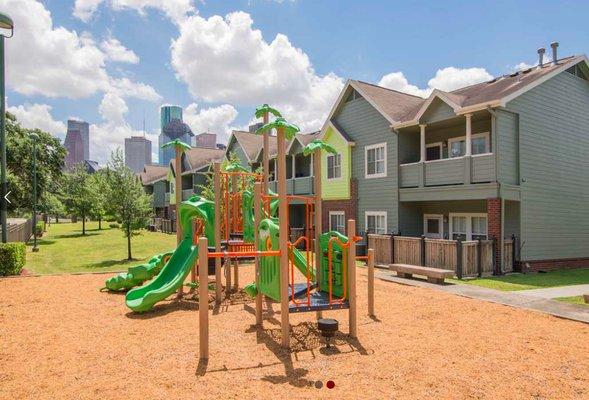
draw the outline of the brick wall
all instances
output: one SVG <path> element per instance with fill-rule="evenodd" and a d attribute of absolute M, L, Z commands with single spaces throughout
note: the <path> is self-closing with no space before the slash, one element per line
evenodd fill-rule
<path fill-rule="evenodd" d="M 322 200 L 322 226 L 324 232 L 329 230 L 329 211 L 344 211 L 346 225 L 348 219 L 357 219 L 357 212 L 356 208 L 357 204 L 357 184 L 355 179 L 350 179 L 350 199 L 344 200 Z"/>
<path fill-rule="evenodd" d="M 542 260 L 521 261 L 521 264 L 524 271 L 549 271 L 559 269 L 589 268 L 589 258 L 575 258 L 573 259 Z"/>
<path fill-rule="evenodd" d="M 500 244 L 501 234 L 501 198 L 488 198 L 487 201 L 487 218 L 488 224 L 487 233 L 489 237 L 493 237 L 497 239 L 497 244 L 495 254 L 495 265 L 499 266 L 501 261 L 501 248 Z"/>

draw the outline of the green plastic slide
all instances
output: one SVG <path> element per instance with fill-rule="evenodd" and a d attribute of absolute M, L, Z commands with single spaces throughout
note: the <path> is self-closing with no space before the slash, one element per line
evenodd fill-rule
<path fill-rule="evenodd" d="M 106 280 L 104 289 L 111 291 L 125 291 L 142 284 L 146 281 L 151 279 L 160 272 L 162 268 L 174 252 L 172 251 L 154 255 L 150 260 L 143 264 L 137 265 L 129 268 L 127 272 L 120 273 Z"/>
<path fill-rule="evenodd" d="M 193 196 L 188 200 L 181 203 L 179 207 L 180 224 L 182 228 L 183 238 L 178 247 L 174 252 L 172 256 L 155 279 L 143 286 L 129 291 L 126 296 L 126 305 L 134 311 L 139 312 L 149 311 L 158 302 L 163 300 L 174 293 L 183 283 L 198 258 L 198 246 L 193 245 L 192 219 L 199 218 L 204 221 L 205 235 L 209 241 L 209 246 L 214 246 L 214 203 L 197 196 Z"/>

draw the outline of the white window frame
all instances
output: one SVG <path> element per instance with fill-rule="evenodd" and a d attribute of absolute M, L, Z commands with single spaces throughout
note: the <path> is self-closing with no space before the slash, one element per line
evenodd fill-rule
<path fill-rule="evenodd" d="M 444 238 L 444 231 L 443 214 L 424 214 L 423 217 L 423 232 L 426 237 L 432 238 L 436 238 L 440 239 Z M 440 230 L 439 237 L 435 236 L 428 236 L 427 227 L 427 223 L 428 219 L 438 219 L 439 221 Z"/>
<path fill-rule="evenodd" d="M 454 233 L 453 229 L 452 218 L 455 217 L 466 217 L 466 240 L 472 240 L 472 217 L 483 217 L 487 219 L 487 226 L 488 224 L 488 213 L 449 213 L 449 239 L 453 240 L 452 239 Z M 488 227 L 486 235 L 488 239 Z"/>
<path fill-rule="evenodd" d="M 341 180 L 343 175 L 342 154 L 340 153 L 336 153 L 338 154 L 327 154 L 326 159 L 326 180 L 333 181 Z M 337 177 L 329 178 L 329 157 L 336 157 L 339 156 L 340 161 L 339 168 L 340 172 L 339 177 Z"/>
<path fill-rule="evenodd" d="M 480 132 L 482 133 L 471 134 L 471 155 L 472 153 L 472 139 L 482 137 L 486 137 L 486 148 L 484 153 L 480 153 L 476 155 L 473 154 L 473 156 L 477 156 L 481 155 L 490 154 L 491 150 L 490 149 L 490 132 Z M 456 158 L 463 157 L 464 155 L 452 157 L 451 154 L 452 143 L 462 141 L 466 141 L 466 136 L 462 136 L 460 137 L 454 137 L 448 139 L 448 158 Z"/>
<path fill-rule="evenodd" d="M 426 144 L 426 159 L 427 157 L 427 149 L 430 148 L 435 147 L 439 147 L 440 154 L 440 158 L 436 160 L 427 160 L 427 159 L 424 161 L 435 161 L 443 159 L 443 143 L 441 142 L 434 142 L 436 143 L 432 143 Z"/>
<path fill-rule="evenodd" d="M 335 230 L 345 235 L 346 225 L 345 216 L 345 212 L 343 211 L 329 211 L 328 216 L 329 214 L 329 229 L 330 231 L 334 230 L 331 225 L 331 217 L 334 216 L 342 216 L 344 220 L 343 224 L 343 228 L 342 231 L 340 231 L 336 229 Z"/>
<path fill-rule="evenodd" d="M 367 233 L 368 229 L 368 217 L 371 216 L 379 217 L 380 216 L 384 216 L 384 232 L 381 234 L 386 234 L 387 230 L 388 222 L 387 212 L 385 211 L 365 211 L 365 230 Z"/>
<path fill-rule="evenodd" d="M 369 179 L 387 177 L 387 142 L 380 143 L 366 146 L 365 147 L 364 157 L 365 165 L 365 179 Z M 368 159 L 367 154 L 369 150 L 380 148 L 380 147 L 384 147 L 384 170 L 382 173 L 368 174 Z"/>

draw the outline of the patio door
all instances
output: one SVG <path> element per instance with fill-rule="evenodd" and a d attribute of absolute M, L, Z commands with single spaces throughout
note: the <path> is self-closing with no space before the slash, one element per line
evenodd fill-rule
<path fill-rule="evenodd" d="M 429 238 L 442 239 L 443 237 L 443 215 L 439 214 L 424 214 L 424 235 Z"/>

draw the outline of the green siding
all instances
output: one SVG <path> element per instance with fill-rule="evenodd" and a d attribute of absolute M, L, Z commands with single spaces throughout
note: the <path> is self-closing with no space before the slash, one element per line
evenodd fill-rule
<path fill-rule="evenodd" d="M 159 208 L 161 207 L 165 207 L 165 200 L 166 182 L 162 180 L 162 181 L 155 182 L 153 185 L 153 207 Z"/>
<path fill-rule="evenodd" d="M 498 110 L 496 124 L 497 150 L 499 155 L 498 166 L 498 177 L 500 182 L 515 185 L 519 184 L 518 169 L 518 138 L 517 115 L 509 112 Z"/>
<path fill-rule="evenodd" d="M 326 143 L 332 145 L 342 157 L 342 175 L 340 179 L 327 180 L 327 152 L 322 152 L 321 161 L 321 177 L 322 199 L 326 200 L 349 199 L 350 195 L 350 182 L 351 170 L 350 155 L 351 151 L 348 142 L 330 127 L 327 130 L 323 138 Z"/>
<path fill-rule="evenodd" d="M 507 109 L 519 114 L 520 164 L 522 199 L 521 210 L 522 260 L 532 260 L 589 257 L 589 164 L 588 160 L 589 138 L 589 82 L 563 72 L 507 104 Z"/>
<path fill-rule="evenodd" d="M 447 104 L 443 101 L 436 97 L 422 116 L 420 120 L 421 123 L 431 123 L 452 118 L 456 116 L 453 109 Z"/>
<path fill-rule="evenodd" d="M 352 177 L 357 180 L 358 195 L 357 228 L 359 232 L 365 230 L 365 211 L 387 211 L 387 232 L 398 230 L 398 176 L 397 135 L 393 134 L 390 128 L 390 123 L 364 99 L 360 98 L 344 104 L 335 120 L 356 144 L 352 149 Z M 373 145 L 380 143 L 387 143 L 387 177 L 365 179 L 365 146 Z"/>
<path fill-rule="evenodd" d="M 239 159 L 242 166 L 246 168 L 251 169 L 246 153 L 244 151 L 237 141 L 237 140 L 233 138 L 229 144 L 226 153 L 225 153 L 227 157 L 228 157 L 230 153 L 235 153 Z"/>
<path fill-rule="evenodd" d="M 514 233 L 519 239 L 520 235 L 520 203 L 515 201 L 505 201 L 504 228 L 504 238 L 510 238 Z"/>

